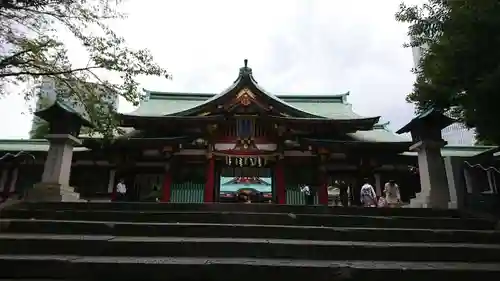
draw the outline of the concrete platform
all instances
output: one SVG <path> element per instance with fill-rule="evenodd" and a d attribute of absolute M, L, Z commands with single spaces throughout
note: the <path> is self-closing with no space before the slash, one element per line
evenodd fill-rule
<path fill-rule="evenodd" d="M 259 258 L 313 260 L 323 260 L 422 261 L 484 262 L 500 262 L 500 245 L 491 244 L 437 243 L 372 242 L 356 241 L 334 241 L 278 239 L 238 238 L 173 237 L 131 237 L 100 235 L 71 235 L 27 234 L 0 234 L 0 255 L 65 255 L 88 256 L 129 256 L 152 257 L 161 256 L 227 258 Z"/>
<path fill-rule="evenodd" d="M 210 223 L 181 223 L 101 221 L 53 220 L 7 219 L 0 219 L 0 231 L 4 233 L 60 234 L 89 235 L 132 236 L 165 237 L 216 237 L 221 238 L 225 237 L 232 238 L 271 238 L 317 240 L 340 241 L 404 242 L 432 242 L 463 243 L 500 244 L 500 231 L 488 230 L 476 230 L 397 228 L 367 227 L 334 227 L 287 225 L 224 224 Z"/>
<path fill-rule="evenodd" d="M 366 261 L 322 261 L 275 259 L 264 259 L 246 258 L 242 259 L 208 258 L 156 257 L 152 258 L 136 257 L 103 257 L 81 256 L 8 256 L 2 255 L 0 259 L 1 270 L 0 278 L 49 278 L 87 280 L 117 280 L 138 281 L 203 280 L 212 281 L 251 280 L 287 280 L 291 281 L 308 280 L 322 281 L 343 280 L 371 280 L 376 281 L 389 280 L 393 278 L 410 281 L 431 280 L 438 278 L 456 278 L 460 280 L 475 280 L 479 277 L 494 280 L 500 278 L 500 264 L 492 263 L 471 264 L 467 263 L 419 262 L 404 262 L 386 261 L 382 262 Z"/>
<path fill-rule="evenodd" d="M 243 280 L 330 280 L 435 280 L 455 277 L 460 280 L 496 279 L 500 278 L 500 231 L 495 230 L 497 220 L 455 210 L 349 208 L 341 208 L 244 204 L 176 204 L 130 203 L 21 203 L 0 210 L 0 279 L 48 279 L 90 281 L 99 280 L 141 281 L 198 280 L 208 281 Z"/>
<path fill-rule="evenodd" d="M 0 215 L 1 219 L 10 217 L 26 219 L 63 220 L 108 221 L 188 223 L 248 224 L 267 225 L 291 225 L 336 227 L 371 227 L 394 228 L 416 228 L 439 229 L 475 229 L 480 230 L 493 229 L 494 225 L 491 221 L 477 218 L 464 218 L 389 216 L 348 215 L 320 214 L 280 213 L 248 212 L 212 212 L 190 211 L 149 211 L 93 210 L 74 210 L 64 209 L 60 210 L 50 209 L 35 210 L 21 209 L 4 209 Z"/>

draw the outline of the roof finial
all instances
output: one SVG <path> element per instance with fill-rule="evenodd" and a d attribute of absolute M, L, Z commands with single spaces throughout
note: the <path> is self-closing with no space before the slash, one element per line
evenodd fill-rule
<path fill-rule="evenodd" d="M 252 69 L 248 67 L 248 59 L 244 59 L 244 66 L 239 69 L 239 78 L 244 77 L 248 77 L 252 75 Z"/>

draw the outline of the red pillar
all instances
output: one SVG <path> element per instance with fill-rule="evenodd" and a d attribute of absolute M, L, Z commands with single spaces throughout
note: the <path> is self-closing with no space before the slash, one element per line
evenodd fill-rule
<path fill-rule="evenodd" d="M 169 202 L 170 200 L 171 194 L 171 190 L 172 178 L 170 169 L 168 169 L 165 173 L 164 175 L 162 191 L 162 195 L 161 202 Z"/>
<path fill-rule="evenodd" d="M 13 169 L 10 168 L 12 167 L 6 167 L 7 171 L 6 175 L 5 173 L 5 178 L 3 182 L 3 187 L 2 196 L 6 201 L 8 197 L 9 199 L 11 185 L 13 180 L 17 180 L 14 177 L 13 173 Z"/>
<path fill-rule="evenodd" d="M 118 170 L 115 173 L 115 179 L 113 181 L 112 185 L 111 200 L 112 202 L 116 201 L 117 197 L 117 182 L 121 179 L 116 175 L 120 176 Z"/>
<path fill-rule="evenodd" d="M 280 204 L 286 204 L 286 200 L 285 181 L 285 177 L 284 173 L 283 160 L 282 161 L 281 159 L 277 161 L 275 169 L 276 187 L 276 191 L 277 203 Z"/>
<path fill-rule="evenodd" d="M 116 185 L 114 185 L 113 188 L 113 190 L 111 194 L 111 201 L 116 201 L 117 195 Z"/>
<path fill-rule="evenodd" d="M 214 186 L 215 166 L 215 160 L 213 156 L 209 158 L 208 163 L 206 170 L 206 180 L 204 194 L 204 201 L 205 203 L 209 202 L 213 202 L 214 198 Z"/>
<path fill-rule="evenodd" d="M 320 174 L 320 188 L 318 192 L 318 201 L 319 205 L 328 205 L 328 189 L 327 191 L 328 185 L 328 177 L 326 173 L 322 171 Z"/>

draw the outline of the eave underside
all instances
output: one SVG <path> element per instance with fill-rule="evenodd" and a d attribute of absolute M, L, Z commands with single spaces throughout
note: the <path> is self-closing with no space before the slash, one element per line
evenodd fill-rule
<path fill-rule="evenodd" d="M 127 127 L 132 127 L 136 129 L 143 129 L 165 127 L 174 127 L 179 125 L 186 126 L 191 126 L 195 127 L 224 121 L 226 119 L 223 115 L 205 116 L 137 116 L 122 114 L 120 117 L 120 126 Z"/>
<path fill-rule="evenodd" d="M 411 142 L 376 142 L 350 141 L 339 141 L 335 140 L 319 139 L 303 138 L 299 141 L 306 145 L 311 145 L 317 147 L 321 147 L 333 151 L 337 151 L 341 152 L 345 149 L 353 150 L 367 150 L 375 152 L 388 152 L 398 154 L 407 151 L 411 144 Z"/>
<path fill-rule="evenodd" d="M 259 118 L 264 122 L 271 122 L 275 124 L 282 125 L 292 128 L 301 129 L 321 128 L 324 130 L 331 130 L 349 132 L 355 132 L 359 130 L 371 130 L 375 124 L 379 121 L 379 117 L 350 120 L 339 120 L 319 118 L 300 118 L 290 117 L 264 116 Z M 231 118 L 220 115 L 204 116 L 135 116 L 122 114 L 120 117 L 120 126 L 127 127 L 132 127 L 136 129 L 147 129 L 185 126 L 194 127 L 203 127 L 210 124 L 215 124 L 229 120 Z"/>

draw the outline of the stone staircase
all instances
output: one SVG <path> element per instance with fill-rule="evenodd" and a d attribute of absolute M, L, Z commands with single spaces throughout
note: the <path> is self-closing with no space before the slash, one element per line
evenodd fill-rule
<path fill-rule="evenodd" d="M 312 281 L 333 280 L 436 280 L 440 278 L 458 278 L 462 280 L 479 280 L 483 278 L 500 278 L 500 231 L 495 231 L 496 221 L 476 217 L 453 210 L 350 208 L 339 208 L 245 204 L 166 204 L 144 203 L 21 203 L 1 210 L 0 215 L 0 280 L 135 280 L 139 281 L 160 280 L 229 280 L 308 280 Z"/>

